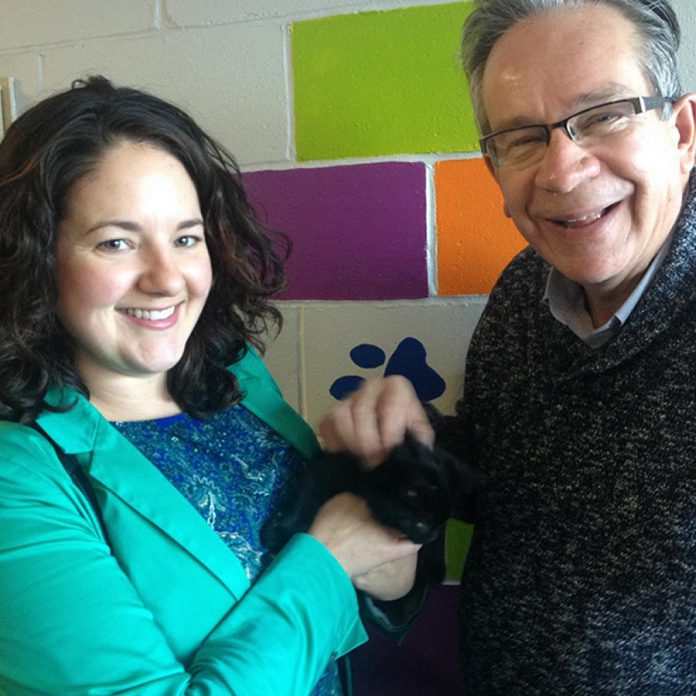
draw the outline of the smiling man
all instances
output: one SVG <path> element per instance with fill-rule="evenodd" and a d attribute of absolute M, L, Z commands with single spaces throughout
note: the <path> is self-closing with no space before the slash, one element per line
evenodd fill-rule
<path fill-rule="evenodd" d="M 473 500 L 462 501 L 460 516 L 476 525 L 462 580 L 461 651 L 466 696 L 693 694 L 696 690 L 696 346 L 696 186 L 689 179 L 694 162 L 696 96 L 681 92 L 675 64 L 680 28 L 668 0 L 477 0 L 464 30 L 463 57 L 482 134 L 481 147 L 489 169 L 503 193 L 505 208 L 530 246 L 509 264 L 492 292 L 468 351 L 464 393 L 455 417 L 444 418 L 436 434 L 443 444 L 473 460 L 481 470 L 481 485 Z M 433 437 L 412 389 L 403 379 L 372 381 L 334 409 L 320 428 L 329 448 L 347 447 L 376 462 L 409 428 L 426 441 Z"/>
<path fill-rule="evenodd" d="M 596 329 L 603 325 L 625 302 L 668 237 L 678 216 L 693 157 L 693 95 L 680 96 L 676 74 L 669 74 L 669 64 L 661 66 L 661 73 L 653 76 L 645 66 L 651 48 L 647 34 L 658 27 L 640 26 L 632 21 L 663 22 L 658 3 L 630 1 L 606 3 L 562 2 L 485 3 L 471 23 L 465 46 L 478 108 L 478 117 L 486 135 L 482 141 L 483 151 L 505 198 L 506 210 L 535 251 L 563 277 L 581 287 L 587 315 Z M 500 4 L 507 15 L 520 6 L 540 8 L 512 25 L 494 42 L 484 63 L 480 63 L 477 32 L 488 32 L 485 15 L 494 16 Z M 666 40 L 676 42 L 676 25 L 665 24 Z"/>
<path fill-rule="evenodd" d="M 674 60 L 680 36 L 677 20 L 667 0 L 481 0 L 464 28 L 464 60 L 482 132 L 482 151 L 505 200 L 505 210 L 530 245 L 505 271 L 492 294 L 469 352 L 464 397 L 452 426 L 462 442 L 465 437 L 484 477 L 474 507 L 461 512 L 475 523 L 474 541 L 462 581 L 462 657 L 468 694 L 692 694 L 696 680 L 696 611 L 691 592 L 696 583 L 696 218 L 696 203 L 689 185 L 696 139 L 694 94 L 681 94 Z"/>

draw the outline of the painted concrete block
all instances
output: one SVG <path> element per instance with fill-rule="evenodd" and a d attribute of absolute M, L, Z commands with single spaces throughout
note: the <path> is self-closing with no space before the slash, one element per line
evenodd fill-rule
<path fill-rule="evenodd" d="M 61 0 L 57 2 L 47 2 L 43 0 L 2 0 L 2 20 L 0 24 L 0 45 L 4 49 L 50 44 L 93 37 L 107 37 L 133 32 L 142 32 L 154 28 L 154 3 L 142 0 L 70 0 Z"/>
<path fill-rule="evenodd" d="M 445 554 L 446 572 L 447 578 L 458 583 L 461 578 L 465 563 L 470 547 L 474 529 L 474 525 L 463 522 L 459 520 L 452 519 L 447 523 L 446 534 Z"/>
<path fill-rule="evenodd" d="M 15 78 L 15 93 L 18 112 L 19 114 L 38 100 L 40 87 L 39 78 L 39 58 L 34 54 L 27 51 L 15 54 L 0 54 L 0 76 Z"/>
<path fill-rule="evenodd" d="M 293 251 L 287 266 L 289 285 L 281 297 L 285 299 L 309 299 L 376 300 L 427 297 L 425 166 L 421 163 L 387 162 L 362 165 L 244 173 L 244 181 L 251 199 L 261 218 L 272 227 L 290 234 L 293 242 Z"/>
<path fill-rule="evenodd" d="M 458 610 L 460 600 L 459 587 L 454 585 L 444 585 L 431 588 L 422 612 L 405 636 L 403 642 L 399 643 L 379 629 L 366 622 L 369 640 L 351 653 L 350 659 L 354 693 L 358 696 L 464 696 L 462 682 L 458 644 L 459 623 Z"/>
<path fill-rule="evenodd" d="M 326 412 L 337 401 L 331 392 L 338 381 L 350 376 L 362 378 L 383 376 L 389 364 L 398 363 L 401 372 L 437 395 L 429 400 L 443 412 L 451 414 L 457 399 L 461 396 L 465 358 L 471 336 L 487 298 L 482 296 L 452 299 L 434 299 L 406 302 L 307 303 L 304 308 L 303 334 L 306 399 L 305 417 L 314 428 Z M 444 382 L 444 390 L 438 393 L 436 375 Z"/>
<path fill-rule="evenodd" d="M 514 225 L 503 213 L 503 199 L 497 186 L 486 168 L 482 157 L 473 159 L 440 161 L 435 164 L 435 184 L 437 235 L 438 289 L 439 295 L 482 294 L 490 291 L 505 266 L 527 244 Z"/>
<path fill-rule="evenodd" d="M 475 151 L 477 147 L 477 136 L 464 76 L 457 63 L 461 26 L 472 5 L 469 1 L 441 5 L 338 16 L 295 23 L 292 27 L 292 41 L 295 99 L 295 133 L 298 158 L 302 160 L 330 159 L 406 153 Z"/>
<path fill-rule="evenodd" d="M 437 299 L 398 303 L 307 303 L 304 307 L 303 331 L 305 403 L 304 416 L 315 429 L 326 412 L 336 401 L 332 393 L 338 383 L 356 382 L 359 378 L 381 377 L 396 365 L 399 369 L 391 371 L 411 378 L 418 393 L 436 406 L 444 413 L 452 413 L 456 401 L 462 394 L 464 365 L 470 339 L 487 299 L 481 296 L 445 300 Z M 452 580 L 460 577 L 471 536 L 471 526 L 451 520 L 447 528 L 446 544 L 447 574 Z"/>
<path fill-rule="evenodd" d="M 200 0 L 194 4 L 189 0 L 164 0 L 164 15 L 168 24 L 172 26 L 191 26 L 220 24 L 243 21 L 260 21 L 270 18 L 312 14 L 335 14 L 342 11 L 353 12 L 367 10 L 379 5 L 380 9 L 397 8 L 406 6 L 442 4 L 442 0 L 382 0 L 378 2 L 374 0 L 318 0 L 233 0 Z"/>
<path fill-rule="evenodd" d="M 243 163 L 286 160 L 289 134 L 286 125 L 287 100 L 281 28 L 273 25 L 255 26 L 253 33 L 244 25 L 165 32 L 158 35 L 81 44 L 49 50 L 45 52 L 46 86 L 49 91 L 66 88 L 74 78 L 90 73 L 102 73 L 118 83 L 147 89 L 182 106 L 207 130 L 218 139 Z"/>
<path fill-rule="evenodd" d="M 300 332 L 302 307 L 279 301 L 276 305 L 283 315 L 283 325 L 281 333 L 277 336 L 273 333 L 265 338 L 267 352 L 264 357 L 264 361 L 277 383 L 286 401 L 297 411 L 301 413 L 300 388 L 301 361 L 300 348 Z"/>
<path fill-rule="evenodd" d="M 678 53 L 678 62 L 680 69 L 682 82 L 683 92 L 696 90 L 696 60 L 693 48 L 693 42 L 692 38 L 696 31 L 696 6 L 692 0 L 673 0 L 672 4 L 678 16 L 681 27 L 681 33 L 682 37 L 688 37 L 688 40 L 682 40 L 680 49 Z"/>
<path fill-rule="evenodd" d="M 355 0 L 237 0 L 233 3 L 228 0 L 203 0 L 193 3 L 189 0 L 164 0 L 167 22 L 174 26 L 194 26 L 204 24 L 219 24 L 244 21 L 254 21 L 309 12 L 338 12 L 343 7 L 355 7 Z"/>

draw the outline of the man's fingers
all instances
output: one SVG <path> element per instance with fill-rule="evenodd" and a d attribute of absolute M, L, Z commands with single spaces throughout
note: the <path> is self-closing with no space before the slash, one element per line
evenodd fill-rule
<path fill-rule="evenodd" d="M 383 379 L 368 380 L 355 392 L 334 407 L 320 424 L 319 431 L 326 448 L 332 451 L 346 449 L 364 459 L 371 467 L 381 463 L 391 449 L 403 441 L 407 430 L 426 445 L 433 446 L 434 434 L 413 387 L 405 377 L 391 376 Z"/>

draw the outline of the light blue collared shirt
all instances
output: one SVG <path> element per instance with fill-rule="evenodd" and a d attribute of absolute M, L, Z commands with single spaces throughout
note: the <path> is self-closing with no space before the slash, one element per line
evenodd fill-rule
<path fill-rule="evenodd" d="M 670 234 L 634 289 L 622 305 L 606 323 L 596 329 L 586 306 L 584 292 L 582 286 L 568 279 L 553 267 L 549 273 L 543 300 L 547 303 L 552 316 L 558 321 L 567 326 L 577 336 L 593 349 L 597 349 L 603 346 L 616 336 L 651 283 L 662 264 L 671 245 L 672 234 Z"/>

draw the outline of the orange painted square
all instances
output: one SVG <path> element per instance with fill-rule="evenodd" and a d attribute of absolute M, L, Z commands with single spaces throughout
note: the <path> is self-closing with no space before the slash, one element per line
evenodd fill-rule
<path fill-rule="evenodd" d="M 503 269 L 514 256 L 527 245 L 510 219 L 504 217 L 502 195 L 481 158 L 472 159 L 439 161 L 435 165 L 435 181 L 438 275 L 438 294 L 444 295 L 485 294 L 489 293 Z"/>

